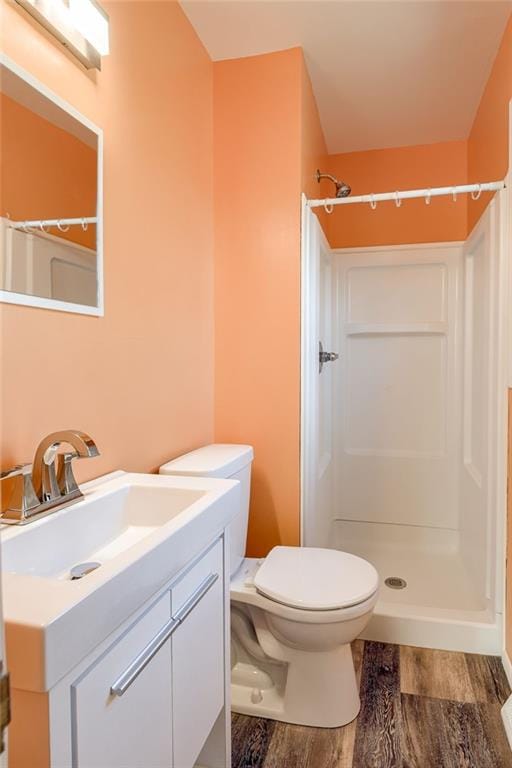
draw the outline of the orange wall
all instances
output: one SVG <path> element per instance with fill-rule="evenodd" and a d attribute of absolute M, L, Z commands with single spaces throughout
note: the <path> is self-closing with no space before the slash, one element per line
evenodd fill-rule
<path fill-rule="evenodd" d="M 329 182 L 324 180 L 319 184 L 316 178 L 316 170 L 326 171 L 324 167 L 327 150 L 315 97 L 304 58 L 302 55 L 301 78 L 301 149 L 302 191 L 308 198 L 323 197 L 329 195 Z M 325 232 L 327 221 L 327 213 L 318 209 L 317 214 Z"/>
<path fill-rule="evenodd" d="M 465 196 L 460 196 L 456 203 L 449 198 L 432 199 L 430 207 L 422 200 L 404 201 L 399 209 L 393 202 L 378 203 L 376 210 L 372 210 L 369 205 L 350 205 L 336 209 L 327 217 L 326 234 L 332 247 L 355 247 L 411 243 L 457 241 L 465 239 L 467 228 L 467 202 Z M 380 192 L 467 183 L 467 146 L 465 141 L 329 155 L 324 164 L 333 175 L 351 185 L 353 195 Z M 329 188 L 330 195 L 333 189 L 332 183 Z"/>
<path fill-rule="evenodd" d="M 501 180 L 505 177 L 509 168 L 509 103 L 512 98 L 512 15 L 511 15 L 475 117 L 468 143 L 468 170 L 470 182 Z M 489 201 L 491 195 L 482 195 L 482 199 L 470 206 L 468 220 L 468 231 L 472 230 Z"/>
<path fill-rule="evenodd" d="M 249 548 L 251 555 L 264 554 L 275 542 L 298 543 L 299 469 L 299 285 L 301 153 L 300 134 L 301 52 L 297 49 L 267 55 L 214 63 L 215 337 L 215 440 L 252 443 L 256 457 L 253 468 Z"/>
<path fill-rule="evenodd" d="M 213 162 L 213 74 L 211 61 L 177 2 L 107 2 L 111 28 L 111 54 L 104 59 L 102 72 L 87 72 L 59 44 L 13 4 L 0 4 L 1 50 L 105 130 L 105 317 L 100 319 L 18 306 L 0 305 L 2 353 L 2 404 L 1 460 L 3 468 L 31 457 L 39 439 L 53 429 L 78 427 L 93 435 L 103 455 L 98 459 L 76 462 L 78 476 L 83 480 L 120 467 L 132 470 L 152 470 L 166 459 L 213 439 Z"/>
<path fill-rule="evenodd" d="M 299 464 L 300 370 L 300 195 L 302 184 L 309 184 L 325 146 L 301 51 L 295 49 L 214 64 L 215 270 L 215 440 L 251 443 L 255 449 L 248 553 L 263 556 L 275 543 L 299 544 Z"/>
<path fill-rule="evenodd" d="M 29 220 L 77 217 L 92 217 L 96 215 L 97 165 L 97 151 L 74 136 L 21 105 L 4 94 L 0 94 L 1 131 L 0 136 L 0 216 L 9 215 L 12 220 Z M 76 226 L 63 233 L 56 228 L 50 229 L 52 234 L 92 248 L 96 245 L 96 227 L 89 226 L 85 232 L 81 226 Z"/>
<path fill-rule="evenodd" d="M 326 146 L 317 106 L 309 74 L 303 57 L 301 55 L 301 147 L 302 191 L 310 198 L 319 197 L 319 189 L 321 195 L 327 194 L 328 189 L 325 185 L 329 183 L 324 181 L 319 185 L 316 179 L 316 171 L 319 167 L 323 171 L 322 164 L 327 153 Z"/>

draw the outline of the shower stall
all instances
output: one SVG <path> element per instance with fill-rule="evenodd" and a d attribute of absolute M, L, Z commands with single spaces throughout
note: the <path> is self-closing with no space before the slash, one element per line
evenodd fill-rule
<path fill-rule="evenodd" d="M 331 547 L 356 554 L 372 562 L 380 573 L 381 591 L 375 614 L 364 636 L 368 639 L 471 652 L 501 653 L 504 594 L 504 532 L 506 505 L 507 423 L 506 314 L 508 290 L 503 220 L 508 214 L 508 194 L 499 191 L 467 241 L 348 249 L 331 249 L 309 201 L 303 200 L 302 283 L 302 543 L 307 546 Z M 318 359 L 321 342 L 324 364 Z"/>

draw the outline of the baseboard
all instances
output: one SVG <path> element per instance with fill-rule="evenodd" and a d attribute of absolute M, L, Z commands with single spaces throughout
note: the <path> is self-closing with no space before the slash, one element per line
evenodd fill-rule
<path fill-rule="evenodd" d="M 510 686 L 512 689 L 512 663 L 510 659 L 506 650 L 503 650 L 501 657 L 502 662 L 505 673 Z"/>
<path fill-rule="evenodd" d="M 509 743 L 512 749 L 512 696 L 511 694 L 501 709 L 501 714 L 504 727 L 507 737 Z M 512 663 L 505 649 L 503 650 L 501 658 L 506 677 L 511 687 L 512 687 Z"/>
<path fill-rule="evenodd" d="M 499 656 L 502 645 L 501 617 L 497 615 L 494 623 L 485 621 L 471 621 L 454 618 L 447 611 L 445 617 L 420 615 L 421 609 L 415 612 L 412 607 L 407 608 L 411 615 L 406 614 L 404 608 L 388 604 L 385 609 L 378 604 L 369 623 L 361 635 L 362 639 L 374 641 L 460 652 Z M 400 609 L 404 615 L 399 615 Z M 474 612 L 477 618 L 479 612 Z"/>
<path fill-rule="evenodd" d="M 501 710 L 501 714 L 504 727 L 509 744 L 512 749 L 512 694 L 508 699 L 503 706 Z"/>

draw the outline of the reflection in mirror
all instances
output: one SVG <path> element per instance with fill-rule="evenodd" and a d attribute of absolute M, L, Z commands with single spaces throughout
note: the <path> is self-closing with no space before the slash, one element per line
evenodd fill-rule
<path fill-rule="evenodd" d="M 10 293 L 3 298 L 11 302 L 14 294 L 41 298 L 94 308 L 98 307 L 99 285 L 98 252 L 98 134 L 2 63 L 0 70 L 1 159 L 0 178 L 0 236 L 1 254 L 0 289 Z"/>

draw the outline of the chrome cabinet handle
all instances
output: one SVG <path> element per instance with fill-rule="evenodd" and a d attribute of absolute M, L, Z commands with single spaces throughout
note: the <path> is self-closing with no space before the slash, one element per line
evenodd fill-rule
<path fill-rule="evenodd" d="M 197 605 L 219 578 L 218 574 L 210 574 L 199 586 L 192 594 L 191 596 L 174 615 L 174 618 L 181 624 Z"/>
<path fill-rule="evenodd" d="M 171 636 L 178 627 L 180 623 L 177 619 L 171 618 L 161 629 L 155 636 L 143 649 L 129 666 L 117 679 L 112 685 L 110 689 L 111 694 L 119 697 L 123 695 L 159 650 Z"/>
<path fill-rule="evenodd" d="M 115 681 L 110 688 L 110 693 L 115 696 L 122 696 L 149 663 L 156 654 L 188 616 L 218 579 L 218 574 L 210 574 L 199 586 L 176 614 L 164 625 L 150 642 L 146 645 L 129 666 Z"/>

